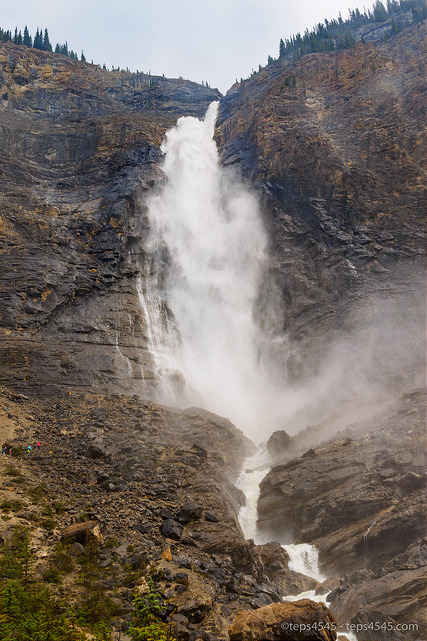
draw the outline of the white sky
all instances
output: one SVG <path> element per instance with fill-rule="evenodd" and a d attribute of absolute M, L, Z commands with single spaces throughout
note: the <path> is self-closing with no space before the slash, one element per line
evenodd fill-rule
<path fill-rule="evenodd" d="M 47 28 L 52 45 L 66 42 L 80 56 L 82 49 L 88 61 L 111 66 L 143 71 L 170 77 L 181 76 L 198 82 L 207 81 L 211 87 L 218 87 L 223 94 L 238 79 L 247 77 L 260 64 L 265 65 L 269 54 L 274 57 L 278 56 L 279 41 L 313 26 L 324 19 L 337 18 L 340 10 L 344 19 L 348 16 L 348 9 L 362 8 L 372 9 L 373 0 L 217 0 L 65 0 L 0 0 L 0 27 L 4 29 L 23 29 L 26 23 L 33 38 L 37 28 Z"/>

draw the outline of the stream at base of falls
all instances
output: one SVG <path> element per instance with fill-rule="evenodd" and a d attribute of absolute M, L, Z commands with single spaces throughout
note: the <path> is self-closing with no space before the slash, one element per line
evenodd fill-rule
<path fill-rule="evenodd" d="M 246 497 L 246 504 L 240 508 L 238 519 L 246 540 L 252 539 L 256 545 L 263 545 L 272 539 L 257 530 L 257 504 L 260 491 L 260 483 L 270 470 L 268 450 L 261 449 L 255 454 L 244 461 L 242 470 L 236 484 Z M 281 544 L 289 557 L 289 569 L 314 579 L 321 583 L 327 578 L 319 572 L 319 551 L 312 545 L 303 543 L 301 544 Z M 329 605 L 327 598 L 329 593 L 317 594 L 315 590 L 308 590 L 295 595 L 282 595 L 282 601 L 294 601 L 306 598 Z M 337 641 L 358 641 L 353 632 L 338 632 Z"/>

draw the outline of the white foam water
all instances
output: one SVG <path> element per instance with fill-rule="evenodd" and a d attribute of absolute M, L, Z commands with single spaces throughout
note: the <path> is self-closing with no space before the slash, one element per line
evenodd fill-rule
<path fill-rule="evenodd" d="M 325 603 L 325 605 L 329 606 L 329 603 L 327 601 L 327 594 L 320 595 L 316 594 L 315 590 L 307 590 L 309 591 L 304 591 L 296 595 L 291 595 L 283 596 L 282 599 L 285 602 L 291 602 L 306 598 L 307 598 L 313 601 L 321 603 Z"/>
<path fill-rule="evenodd" d="M 150 232 L 145 248 L 144 278 L 138 281 L 138 294 L 147 328 L 147 335 L 160 402 L 181 405 L 200 405 L 209 410 L 229 418 L 248 435 L 258 440 L 277 427 L 279 419 L 275 414 L 278 383 L 266 356 L 271 341 L 265 328 L 261 330 L 256 318 L 257 300 L 266 266 L 267 241 L 257 200 L 245 186 L 220 165 L 217 148 L 213 138 L 218 103 L 212 103 L 203 121 L 192 117 L 181 117 L 174 128 L 168 131 L 162 149 L 165 154 L 163 171 L 167 179 L 160 191 L 148 201 Z"/>
<path fill-rule="evenodd" d="M 257 527 L 257 504 L 260 492 L 260 483 L 269 470 L 268 457 L 268 453 L 265 448 L 264 450 L 260 450 L 254 455 L 248 458 L 244 461 L 242 470 L 235 485 L 246 495 L 246 504 L 239 509 L 238 519 L 246 540 L 253 539 L 256 544 L 260 544 L 266 542 L 259 533 Z"/>
<path fill-rule="evenodd" d="M 315 579 L 320 582 L 322 582 L 327 578 L 321 574 L 318 566 L 319 558 L 319 554 L 317 549 L 312 545 L 303 543 L 305 544 L 293 544 L 283 545 L 283 547 L 288 554 L 290 559 L 288 566 L 290 569 Z"/>

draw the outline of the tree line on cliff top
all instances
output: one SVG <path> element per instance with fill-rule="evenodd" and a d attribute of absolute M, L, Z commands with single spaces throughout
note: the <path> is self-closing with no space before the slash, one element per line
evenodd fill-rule
<path fill-rule="evenodd" d="M 349 17 L 344 21 L 340 13 L 338 19 L 329 20 L 325 19 L 324 23 L 319 23 L 311 32 L 307 29 L 302 37 L 300 33 L 288 39 L 280 39 L 279 52 L 279 58 L 292 54 L 293 60 L 298 60 L 303 56 L 309 53 L 325 52 L 340 49 L 346 49 L 356 43 L 353 31 L 370 23 L 380 22 L 391 18 L 391 25 L 387 36 L 393 35 L 401 30 L 405 24 L 400 18 L 402 14 L 411 11 L 413 22 L 419 22 L 427 17 L 427 10 L 425 0 L 387 0 L 386 7 L 381 0 L 376 0 L 371 10 L 365 10 L 362 14 L 359 9 L 349 10 Z M 274 62 L 270 56 L 268 62 Z"/>
<path fill-rule="evenodd" d="M 17 45 L 23 45 L 32 48 L 51 52 L 60 53 L 72 59 L 79 59 L 77 53 L 68 48 L 67 42 L 64 44 L 57 43 L 54 50 L 49 38 L 48 29 L 37 29 L 34 38 L 31 35 L 26 25 L 23 32 L 16 27 L 13 36 L 11 30 L 4 30 L 0 28 L 0 41 L 7 42 L 9 41 Z M 82 50 L 80 60 L 85 61 L 86 59 Z"/>
<path fill-rule="evenodd" d="M 356 43 L 356 37 L 363 41 L 363 26 L 372 23 L 380 23 L 384 21 L 390 21 L 386 25 L 385 40 L 399 32 L 410 22 L 415 23 L 427 19 L 427 8 L 425 0 L 386 0 L 386 5 L 380 0 L 376 0 L 371 10 L 364 9 L 363 14 L 359 9 L 349 10 L 349 17 L 344 20 L 340 13 L 338 19 L 325 20 L 317 25 L 310 31 L 306 29 L 303 36 L 299 33 L 284 40 L 280 40 L 278 58 L 290 61 L 297 61 L 307 54 L 347 49 Z M 288 78 L 287 86 L 296 86 L 295 79 Z M 267 66 L 277 61 L 274 57 L 268 56 Z M 250 77 L 257 75 L 257 71 L 252 70 Z M 258 72 L 264 68 L 260 63 Z M 407 15 L 410 11 L 409 21 Z M 236 78 L 236 83 L 240 82 Z"/>
<path fill-rule="evenodd" d="M 412 22 L 419 22 L 427 18 L 427 8 L 425 0 L 386 0 L 386 5 L 380 0 L 376 0 L 371 10 L 364 9 L 363 14 L 358 8 L 349 11 L 349 17 L 344 21 L 340 12 L 338 19 L 325 20 L 310 31 L 306 29 L 303 36 L 299 33 L 285 40 L 281 39 L 279 46 L 279 58 L 286 58 L 291 56 L 294 61 L 301 59 L 306 54 L 331 51 L 350 48 L 356 41 L 354 34 L 355 30 L 367 24 L 384 21 L 391 18 L 390 28 L 385 37 L 389 37 L 399 32 L 405 25 L 407 21 L 402 20 L 402 15 L 408 12 L 412 12 Z M 65 44 L 57 43 L 54 50 L 51 44 L 47 29 L 38 29 L 33 39 L 26 25 L 23 32 L 16 27 L 13 36 L 11 31 L 0 28 L 0 42 L 10 42 L 36 49 L 62 54 L 71 59 L 79 60 L 77 54 Z M 277 60 L 271 56 L 268 56 L 267 66 Z M 82 50 L 80 61 L 87 61 Z M 259 72 L 264 67 L 259 64 Z M 252 71 L 251 76 L 255 75 L 257 71 Z M 104 63 L 103 68 L 107 69 Z"/>

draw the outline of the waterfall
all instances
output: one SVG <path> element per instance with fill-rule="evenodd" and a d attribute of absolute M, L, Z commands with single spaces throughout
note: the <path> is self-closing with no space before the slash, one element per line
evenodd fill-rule
<path fill-rule="evenodd" d="M 213 139 L 219 103 L 212 103 L 203 121 L 192 117 L 180 118 L 175 127 L 168 131 L 163 146 L 165 183 L 147 202 L 150 229 L 144 249 L 145 261 L 136 285 L 152 362 L 152 375 L 156 381 L 158 401 L 182 406 L 193 404 L 227 417 L 249 436 L 259 441 L 281 425 L 282 419 L 287 413 L 291 415 L 306 402 L 306 394 L 284 388 L 285 341 L 274 329 L 274 301 L 266 294 L 267 254 L 267 238 L 256 198 L 229 170 L 221 167 L 216 145 Z M 266 542 L 257 531 L 257 504 L 260 482 L 269 469 L 267 450 L 261 450 L 244 463 L 251 471 L 243 471 L 237 483 L 247 497 L 246 505 L 240 510 L 239 519 L 246 538 L 253 538 L 257 544 Z M 317 551 L 312 545 L 284 545 L 290 557 L 289 568 L 320 580 Z M 317 596 L 313 590 L 302 594 L 318 601 L 326 601 L 326 596 Z M 282 597 L 286 600 L 299 599 L 299 595 Z M 355 637 L 340 635 L 353 641 Z"/>
<path fill-rule="evenodd" d="M 319 557 L 318 550 L 313 546 L 309 544 L 289 544 L 282 546 L 289 555 L 289 569 L 293 570 L 300 573 L 313 578 L 320 582 L 324 581 L 326 577 L 320 574 L 318 565 Z"/>
<path fill-rule="evenodd" d="M 220 166 L 216 145 L 213 139 L 218 103 L 211 103 L 204 120 L 186 116 L 179 119 L 176 126 L 168 132 L 162 147 L 165 157 L 163 168 L 166 180 L 160 191 L 148 200 L 150 231 L 145 250 L 144 278 L 138 281 L 138 294 L 147 328 L 147 335 L 157 386 L 158 401 L 178 405 L 198 405 L 229 418 L 249 436 L 258 437 L 262 429 L 272 430 L 277 426 L 273 400 L 275 381 L 269 369 L 266 346 L 268 339 L 256 320 L 257 300 L 265 271 L 267 241 L 257 201 L 253 194 L 227 170 Z"/>
<path fill-rule="evenodd" d="M 239 510 L 238 519 L 244 535 L 246 539 L 253 539 L 256 544 L 268 542 L 259 534 L 257 527 L 257 519 L 258 515 L 257 508 L 257 504 L 260 492 L 260 483 L 269 470 L 269 456 L 267 450 L 260 450 L 254 455 L 246 459 L 243 464 L 243 468 L 235 485 L 245 494 L 246 502 Z"/>

